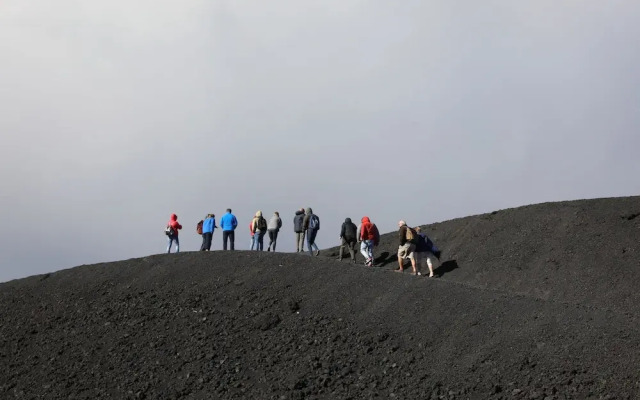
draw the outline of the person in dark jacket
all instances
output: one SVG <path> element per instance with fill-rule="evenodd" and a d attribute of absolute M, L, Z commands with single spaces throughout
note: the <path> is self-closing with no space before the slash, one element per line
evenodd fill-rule
<path fill-rule="evenodd" d="M 341 228 L 340 237 L 341 243 L 338 260 L 342 260 L 344 252 L 344 247 L 348 248 L 350 254 L 351 260 L 354 264 L 356 261 L 356 251 L 355 251 L 357 240 L 357 226 L 352 222 L 350 218 L 346 218 Z"/>
<path fill-rule="evenodd" d="M 168 240 L 167 253 L 169 253 L 173 242 L 175 241 L 176 247 L 176 253 L 179 252 L 179 237 L 178 239 L 179 230 L 182 229 L 182 225 L 178 223 L 176 214 L 171 214 L 167 227 L 170 227 L 172 233 L 168 235 Z"/>
<path fill-rule="evenodd" d="M 230 250 L 234 250 L 234 241 L 235 237 L 234 232 L 237 227 L 238 223 L 236 217 L 232 214 L 232 210 L 230 208 L 226 210 L 226 214 L 221 217 L 220 223 L 220 227 L 223 232 L 222 239 L 223 237 L 223 250 L 227 250 L 227 239 L 230 243 Z"/>
<path fill-rule="evenodd" d="M 299 209 L 301 210 L 296 211 L 294 218 L 294 231 L 296 234 L 296 252 L 304 252 L 305 231 L 303 227 L 303 223 L 305 214 L 304 208 Z"/>
<path fill-rule="evenodd" d="M 270 242 L 267 251 L 272 251 L 270 250 L 276 251 L 276 246 L 277 238 L 279 230 L 282 226 L 282 222 L 279 216 L 279 212 L 275 211 L 273 216 L 269 219 L 267 230 L 269 237 Z"/>
<path fill-rule="evenodd" d="M 441 252 L 426 235 L 427 234 L 421 232 L 421 227 L 416 227 L 415 229 L 418 235 L 417 238 L 415 254 L 416 258 L 416 264 L 419 270 L 420 269 L 421 260 L 425 260 L 428 267 L 430 273 L 428 277 L 434 277 L 433 263 L 431 259 L 432 257 L 440 259 Z M 422 273 L 419 271 L 418 276 Z"/>
<path fill-rule="evenodd" d="M 310 255 L 319 256 L 319 247 L 315 244 L 315 240 L 317 233 L 320 228 L 320 222 L 318 217 L 313 213 L 311 208 L 306 208 L 305 215 L 303 221 L 303 228 L 306 232 L 308 246 Z"/>

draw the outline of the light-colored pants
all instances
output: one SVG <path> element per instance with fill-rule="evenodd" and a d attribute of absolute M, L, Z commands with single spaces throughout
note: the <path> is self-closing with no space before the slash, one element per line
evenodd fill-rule
<path fill-rule="evenodd" d="M 169 236 L 168 239 L 167 253 L 170 253 L 170 250 L 173 242 L 175 241 L 176 245 L 176 252 L 179 252 L 179 241 L 178 236 Z"/>
<path fill-rule="evenodd" d="M 305 235 L 305 231 L 301 232 L 296 232 L 296 242 L 297 252 L 302 252 L 304 251 Z"/>
<path fill-rule="evenodd" d="M 373 250 L 374 244 L 373 240 L 363 240 L 360 245 L 360 249 L 361 255 L 362 253 L 365 258 L 365 260 L 373 260 Z"/>

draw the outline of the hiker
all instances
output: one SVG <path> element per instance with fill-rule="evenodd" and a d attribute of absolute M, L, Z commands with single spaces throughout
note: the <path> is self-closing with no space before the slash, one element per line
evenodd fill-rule
<path fill-rule="evenodd" d="M 275 211 L 273 216 L 270 219 L 268 223 L 267 229 L 269 237 L 269 242 L 268 251 L 276 251 L 276 246 L 277 238 L 279 230 L 282 226 L 282 222 L 278 211 Z"/>
<path fill-rule="evenodd" d="M 303 223 L 305 212 L 304 208 L 300 208 L 302 209 L 296 211 L 294 218 L 294 231 L 296 234 L 296 252 L 303 252 L 304 250 L 305 231 L 303 227 Z"/>
<path fill-rule="evenodd" d="M 373 266 L 374 258 L 373 251 L 374 245 L 378 245 L 379 235 L 376 225 L 370 222 L 369 217 L 365 216 L 361 219 L 361 222 L 358 239 L 361 243 L 360 250 L 365 258 L 365 266 Z"/>
<path fill-rule="evenodd" d="M 211 246 L 212 242 L 212 236 L 215 228 L 217 227 L 215 221 L 215 215 L 211 213 L 206 216 L 203 222 L 202 227 L 202 234 L 203 240 L 202 245 L 200 251 L 210 251 Z"/>
<path fill-rule="evenodd" d="M 236 228 L 238 223 L 236 217 L 232 213 L 232 209 L 228 208 L 225 215 L 221 218 L 220 223 L 220 227 L 223 232 L 223 250 L 227 250 L 227 238 L 230 243 L 230 250 L 234 250 L 234 241 L 235 237 L 234 232 Z"/>
<path fill-rule="evenodd" d="M 404 268 L 404 259 L 409 258 L 412 266 L 413 274 L 417 275 L 415 255 L 415 243 L 417 234 L 413 228 L 408 227 L 405 221 L 402 220 L 398 222 L 399 230 L 399 239 L 398 260 L 399 268 L 396 272 L 403 272 Z"/>
<path fill-rule="evenodd" d="M 346 218 L 341 228 L 340 237 L 341 243 L 338 260 L 341 261 L 343 257 L 345 245 L 348 249 L 351 257 L 351 262 L 356 263 L 356 251 L 355 251 L 357 240 L 357 229 L 356 225 L 352 222 L 350 218 Z"/>
<path fill-rule="evenodd" d="M 318 217 L 313 213 L 311 208 L 306 208 L 305 215 L 303 221 L 303 228 L 306 232 L 307 241 L 310 255 L 314 255 L 313 249 L 315 249 L 315 256 L 319 256 L 319 247 L 315 244 L 315 240 L 317 233 L 320 228 L 320 222 Z"/>
<path fill-rule="evenodd" d="M 252 219 L 249 224 L 250 236 L 250 250 L 254 250 L 255 246 L 255 240 L 254 223 L 253 219 Z"/>
<path fill-rule="evenodd" d="M 430 257 L 434 257 L 440 260 L 441 252 L 426 235 L 427 234 L 421 232 L 421 227 L 416 227 L 415 229 L 418 235 L 417 238 L 416 249 L 415 253 L 416 259 L 416 264 L 419 270 L 422 259 L 426 260 L 426 263 L 430 272 L 429 277 L 434 277 L 433 265 Z M 418 270 L 418 275 L 422 274 Z"/>
<path fill-rule="evenodd" d="M 179 230 L 182 229 L 182 225 L 178 223 L 176 214 L 171 214 L 170 219 L 167 225 L 166 234 L 167 232 L 168 240 L 167 253 L 169 253 L 173 242 L 175 241 L 176 247 L 176 253 L 179 252 L 179 237 L 178 239 Z"/>
<path fill-rule="evenodd" d="M 259 251 L 263 251 L 263 238 L 266 233 L 268 225 L 266 219 L 262 215 L 262 211 L 257 211 L 252 221 L 251 227 L 254 237 L 255 250 Z"/>

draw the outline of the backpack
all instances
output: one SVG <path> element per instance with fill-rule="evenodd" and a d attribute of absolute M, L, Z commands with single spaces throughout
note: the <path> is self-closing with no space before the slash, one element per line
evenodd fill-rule
<path fill-rule="evenodd" d="M 376 225 L 374 224 L 372 224 L 372 228 L 371 228 L 374 234 L 374 246 L 378 246 L 380 238 L 380 235 Z"/>
<path fill-rule="evenodd" d="M 309 229 L 310 229 L 314 230 L 319 229 L 319 218 L 314 214 L 313 213 L 310 217 L 309 222 Z"/>
<path fill-rule="evenodd" d="M 257 229 L 263 232 L 267 230 L 267 222 L 265 218 L 264 217 L 260 217 L 257 222 Z"/>
<path fill-rule="evenodd" d="M 166 229 L 165 230 L 165 234 L 168 236 L 174 236 L 175 232 L 171 225 L 167 225 Z"/>
<path fill-rule="evenodd" d="M 414 228 L 409 227 L 407 226 L 405 237 L 405 238 L 408 242 L 415 243 L 415 240 L 417 236 L 417 233 Z"/>
<path fill-rule="evenodd" d="M 202 235 L 203 231 L 203 220 L 200 220 L 197 225 L 196 230 L 199 235 Z"/>

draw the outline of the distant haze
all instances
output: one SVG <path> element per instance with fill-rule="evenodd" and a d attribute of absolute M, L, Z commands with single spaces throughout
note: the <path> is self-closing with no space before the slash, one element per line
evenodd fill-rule
<path fill-rule="evenodd" d="M 0 232 L 0 281 L 76 266 L 164 252 L 164 226 L 174 211 L 183 225 L 182 252 L 200 248 L 195 223 L 211 211 L 219 217 L 230 206 L 239 219 L 236 248 L 248 249 L 250 217 L 259 209 L 269 216 L 277 210 L 285 220 L 278 250 L 293 251 L 292 216 L 297 208 L 311 206 L 321 219 L 319 247 L 336 246 L 342 220 L 368 215 L 384 233 L 395 229 L 398 218 L 414 226 L 509 207 L 548 201 L 638 194 L 640 163 L 640 2 L 636 1 L 381 1 L 147 1 L 31 1 L 5 0 L 0 3 L 0 147 L 3 223 Z M 221 234 L 214 233 L 213 249 L 221 249 Z"/>

